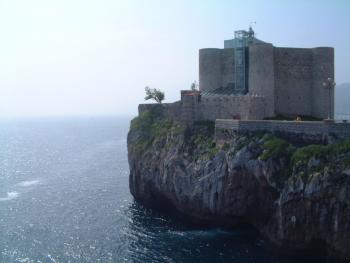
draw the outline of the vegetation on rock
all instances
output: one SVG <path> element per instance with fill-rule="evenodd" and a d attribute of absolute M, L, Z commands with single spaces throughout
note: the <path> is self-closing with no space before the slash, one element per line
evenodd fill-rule
<path fill-rule="evenodd" d="M 311 158 L 320 159 L 326 159 L 333 158 L 340 155 L 350 152 L 350 141 L 349 139 L 336 143 L 337 144 L 321 145 L 309 145 L 304 147 L 298 148 L 295 152 L 292 157 L 292 163 L 295 165 L 299 163 L 307 163 Z"/>
<path fill-rule="evenodd" d="M 190 153 L 188 158 L 198 161 L 206 161 L 214 158 L 221 149 L 231 155 L 235 155 L 240 149 L 249 145 L 254 148 L 258 158 L 264 162 L 271 160 L 280 160 L 281 166 L 278 173 L 270 179 L 275 181 L 277 187 L 282 188 L 283 186 L 293 174 L 302 178 L 305 183 L 309 180 L 313 172 L 320 172 L 324 170 L 330 169 L 335 165 L 331 163 L 340 156 L 343 164 L 350 164 L 350 140 L 346 140 L 335 144 L 323 145 L 318 145 L 296 146 L 285 140 L 268 133 L 264 134 L 258 133 L 249 136 L 245 135 L 237 136 L 233 143 L 227 142 L 220 147 L 215 143 L 215 126 L 214 122 L 206 121 L 196 122 L 190 129 L 182 125 L 163 118 L 161 110 L 154 109 L 142 113 L 131 122 L 131 130 L 136 137 L 131 149 L 141 152 L 145 152 L 155 147 L 163 151 L 167 151 L 171 148 L 178 147 L 179 144 L 186 148 L 181 151 Z M 314 164 L 311 170 L 306 171 L 308 167 L 311 160 Z"/>
<path fill-rule="evenodd" d="M 165 97 L 164 92 L 161 91 L 157 89 L 152 89 L 147 86 L 146 85 L 145 90 L 146 95 L 145 100 L 153 99 L 154 100 L 158 103 L 162 103 Z"/>
<path fill-rule="evenodd" d="M 285 156 L 289 157 L 295 150 L 295 149 L 296 148 L 286 141 L 280 138 L 269 135 L 271 136 L 266 136 L 267 138 L 264 142 L 263 146 L 264 150 L 261 156 L 260 155 L 261 160 L 265 161 L 271 158 L 282 158 L 280 157 Z"/>
<path fill-rule="evenodd" d="M 213 158 L 218 152 L 220 148 L 216 144 L 214 134 L 215 136 L 215 123 L 211 121 L 203 121 L 199 122 L 195 122 L 193 129 L 190 134 L 192 135 L 188 139 L 188 143 L 192 146 L 193 152 L 193 158 L 196 160 L 208 160 Z"/>
<path fill-rule="evenodd" d="M 157 139 L 163 138 L 170 132 L 168 131 L 174 127 L 171 121 L 158 118 L 155 112 L 145 111 L 137 117 L 132 120 L 130 129 L 133 131 L 136 131 L 136 142 L 134 146 L 135 150 L 144 151 Z"/>

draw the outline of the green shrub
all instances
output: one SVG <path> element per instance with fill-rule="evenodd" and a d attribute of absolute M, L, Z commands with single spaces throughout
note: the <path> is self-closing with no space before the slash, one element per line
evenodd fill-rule
<path fill-rule="evenodd" d="M 338 155 L 338 154 L 342 154 L 346 153 L 350 151 L 350 139 L 347 139 L 342 142 L 337 144 L 329 145 L 331 149 L 331 154 Z"/>
<path fill-rule="evenodd" d="M 249 139 L 248 138 L 244 138 L 244 139 L 238 142 L 235 146 L 235 152 L 238 152 L 240 150 L 249 143 Z"/>
<path fill-rule="evenodd" d="M 151 111 L 144 111 L 146 112 L 142 112 L 139 116 L 134 118 L 131 122 L 131 130 L 137 130 L 139 129 L 146 130 L 144 129 L 148 130 L 153 122 L 153 115 Z"/>
<path fill-rule="evenodd" d="M 312 157 L 319 158 L 328 154 L 330 148 L 324 145 L 309 145 L 301 148 L 298 148 L 293 155 L 291 160 L 293 165 L 294 165 L 301 161 L 302 162 L 306 162 Z"/>
<path fill-rule="evenodd" d="M 198 123 L 194 124 L 196 125 L 194 132 L 189 141 L 192 146 L 194 150 L 193 152 L 193 156 L 194 160 L 199 160 L 199 159 L 203 160 L 212 159 L 219 152 L 219 148 L 216 144 L 214 137 L 214 132 L 212 132 L 214 129 L 212 125 L 211 126 L 212 122 L 200 122 L 202 123 Z"/>
<path fill-rule="evenodd" d="M 300 148 L 297 149 L 294 153 L 292 157 L 292 161 L 293 165 L 297 164 L 298 162 L 302 162 L 306 163 L 307 162 L 313 157 L 317 159 L 326 158 L 333 156 L 350 152 L 350 139 L 346 140 L 336 144 L 324 145 L 310 145 Z"/>
<path fill-rule="evenodd" d="M 171 130 L 175 126 L 179 132 L 181 128 L 174 125 L 170 120 L 164 119 L 158 117 L 157 112 L 151 111 L 146 111 L 141 113 L 138 117 L 134 118 L 131 123 L 131 130 L 138 134 L 135 149 L 139 151 L 144 151 L 148 147 L 156 140 L 161 140 L 165 138 Z"/>
<path fill-rule="evenodd" d="M 261 159 L 265 161 L 271 158 L 275 158 L 277 157 L 289 155 L 295 150 L 294 147 L 284 140 L 276 137 L 270 137 L 264 142 L 263 146 L 264 150 L 260 157 Z"/>
<path fill-rule="evenodd" d="M 194 123 L 194 132 L 197 133 L 201 133 L 206 135 L 207 136 L 214 136 L 215 132 L 215 122 L 211 121 L 197 121 L 195 122 Z"/>
<path fill-rule="evenodd" d="M 219 152 L 219 148 L 215 146 L 208 149 L 208 151 L 207 156 L 208 154 L 209 159 L 213 159 L 218 153 Z"/>
<path fill-rule="evenodd" d="M 230 149 L 230 144 L 226 142 L 225 142 L 222 147 L 222 150 L 227 151 Z"/>

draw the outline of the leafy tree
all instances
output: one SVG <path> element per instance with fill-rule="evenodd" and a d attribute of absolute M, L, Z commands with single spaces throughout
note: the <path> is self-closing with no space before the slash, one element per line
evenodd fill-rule
<path fill-rule="evenodd" d="M 191 89 L 192 91 L 196 91 L 198 88 L 198 84 L 195 80 L 191 85 Z"/>
<path fill-rule="evenodd" d="M 165 97 L 164 92 L 161 91 L 156 89 L 151 89 L 147 86 L 146 85 L 145 90 L 146 95 L 145 100 L 153 99 L 154 100 L 158 103 L 162 103 Z"/>

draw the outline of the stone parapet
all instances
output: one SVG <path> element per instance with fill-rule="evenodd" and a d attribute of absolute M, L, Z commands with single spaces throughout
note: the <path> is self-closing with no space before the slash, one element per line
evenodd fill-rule
<path fill-rule="evenodd" d="M 330 137 L 338 139 L 342 139 L 350 137 L 350 123 L 341 123 L 318 121 L 285 121 L 263 120 L 240 120 L 218 119 L 215 122 L 216 138 L 219 141 L 227 140 L 235 133 L 267 132 L 282 136 L 292 140 L 312 143 L 328 143 Z"/>

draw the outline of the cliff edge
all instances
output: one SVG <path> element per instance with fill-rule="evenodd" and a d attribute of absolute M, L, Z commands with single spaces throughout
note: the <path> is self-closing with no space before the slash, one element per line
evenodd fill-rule
<path fill-rule="evenodd" d="M 342 259 L 350 260 L 350 141 L 343 141 L 328 145 L 297 145 L 267 133 L 238 134 L 220 145 L 215 144 L 213 122 L 199 122 L 189 128 L 165 119 L 161 112 L 146 111 L 132 121 L 128 137 L 128 154 L 130 170 L 130 191 L 136 200 L 150 206 L 172 208 L 192 219 L 224 226 L 234 226 L 242 223 L 249 224 L 258 229 L 269 243 L 282 250 L 291 252 L 317 249 L 320 254 L 324 252 Z"/>

